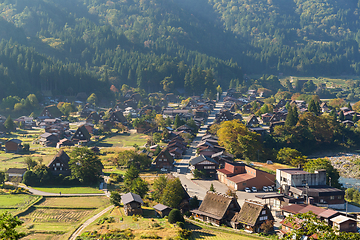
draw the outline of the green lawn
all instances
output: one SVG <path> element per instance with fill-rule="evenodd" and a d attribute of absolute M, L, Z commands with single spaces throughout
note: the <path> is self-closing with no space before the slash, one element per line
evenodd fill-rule
<path fill-rule="evenodd" d="M 52 193 L 57 193 L 61 192 L 63 194 L 75 194 L 94 193 L 102 193 L 104 192 L 98 189 L 99 188 L 89 187 L 80 187 L 62 186 L 48 186 L 46 187 L 34 187 L 34 189 L 45 192 Z"/>

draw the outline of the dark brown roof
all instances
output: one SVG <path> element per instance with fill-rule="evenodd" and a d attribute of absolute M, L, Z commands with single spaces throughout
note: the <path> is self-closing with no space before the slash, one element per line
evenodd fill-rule
<path fill-rule="evenodd" d="M 9 168 L 7 171 L 8 175 L 9 173 L 14 174 L 23 174 L 28 170 L 25 168 Z"/>
<path fill-rule="evenodd" d="M 238 222 L 246 224 L 246 225 L 255 226 L 257 220 L 260 215 L 262 210 L 268 206 L 259 202 L 246 200 L 242 207 L 239 213 L 235 214 L 235 215 L 232 220 L 234 222 Z"/>
<path fill-rule="evenodd" d="M 55 161 L 58 159 L 61 163 L 63 163 L 65 168 L 66 168 L 70 167 L 68 165 L 68 161 L 69 163 L 70 157 L 62 150 L 60 150 L 54 157 L 50 163 L 48 165 L 49 168 L 53 163 Z"/>
<path fill-rule="evenodd" d="M 225 215 L 230 205 L 230 204 L 233 200 L 236 201 L 236 199 L 232 197 L 225 195 L 208 191 L 206 195 L 198 210 L 199 212 L 206 213 L 213 215 L 215 219 L 220 219 L 224 218 Z"/>
<path fill-rule="evenodd" d="M 285 206 L 280 209 L 283 210 L 283 211 L 291 213 L 296 214 L 300 213 L 300 209 L 301 210 L 307 206 L 306 204 L 294 204 L 286 206 Z"/>
<path fill-rule="evenodd" d="M 159 157 L 163 154 L 164 154 L 168 161 L 168 162 L 173 163 L 174 161 L 174 159 L 169 152 L 168 149 L 165 149 L 161 151 L 157 156 L 154 161 L 155 162 L 157 162 Z"/>

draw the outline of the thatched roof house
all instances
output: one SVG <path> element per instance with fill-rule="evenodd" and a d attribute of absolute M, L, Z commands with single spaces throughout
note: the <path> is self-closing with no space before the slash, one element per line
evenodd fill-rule
<path fill-rule="evenodd" d="M 249 200 L 245 200 L 245 202 L 242 207 L 240 211 L 241 212 L 236 213 L 234 216 L 231 220 L 231 224 L 233 228 L 238 228 L 242 225 L 245 229 L 246 230 L 252 232 L 261 232 L 261 230 L 260 226 L 267 220 L 274 220 L 270 210 L 267 205 L 259 202 Z"/>
<path fill-rule="evenodd" d="M 239 212 L 241 208 L 236 199 L 236 198 L 232 197 L 222 194 L 214 192 L 208 191 L 204 199 L 199 208 L 191 211 L 193 216 L 197 219 L 205 222 L 209 222 L 213 224 L 218 226 L 231 220 L 236 212 Z"/>

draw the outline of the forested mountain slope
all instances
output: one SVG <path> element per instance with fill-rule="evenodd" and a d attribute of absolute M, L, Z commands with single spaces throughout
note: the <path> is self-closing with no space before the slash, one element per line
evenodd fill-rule
<path fill-rule="evenodd" d="M 360 41 L 359 4 L 358 0 L 339 1 L 335 0 L 158 0 L 122 0 L 116 1 L 94 0 L 1 0 L 0 5 L 0 15 L 9 23 L 0 25 L 0 34 L 6 40 L 0 47 L 0 51 L 6 52 L 5 46 L 11 50 L 13 44 L 44 59 L 38 61 L 22 54 L 18 62 L 18 56 L 13 55 L 8 57 L 16 58 L 16 64 L 10 60 L 7 67 L 9 71 L 29 72 L 34 61 L 39 70 L 32 78 L 38 79 L 38 84 L 27 86 L 28 91 L 51 90 L 55 93 L 86 91 L 101 86 L 107 90 L 112 83 L 119 89 L 123 83 L 150 91 L 179 89 L 184 88 L 190 94 L 198 94 L 203 92 L 205 88 L 214 92 L 218 83 L 226 86 L 231 79 L 239 79 L 241 83 L 243 73 L 253 73 L 321 75 L 360 74 L 360 59 L 358 46 Z M 63 81 L 62 70 L 71 74 L 76 71 L 84 76 L 82 81 L 71 79 Z M 44 72 L 52 72 L 55 77 L 46 76 Z M 83 86 L 86 81 L 93 82 L 87 86 Z M 12 78 L 14 84 L 21 80 Z M 6 43 L 11 37 L 12 43 Z"/>

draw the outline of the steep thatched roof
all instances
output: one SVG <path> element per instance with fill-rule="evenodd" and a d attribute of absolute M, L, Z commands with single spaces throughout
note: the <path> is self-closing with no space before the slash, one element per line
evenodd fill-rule
<path fill-rule="evenodd" d="M 245 200 L 245 202 L 242 207 L 239 213 L 236 213 L 234 217 L 233 217 L 231 221 L 233 222 L 237 222 L 252 226 L 255 226 L 256 222 L 260 215 L 262 210 L 267 207 L 267 205 L 262 203 L 253 201 Z"/>
<path fill-rule="evenodd" d="M 60 162 L 64 164 L 64 168 L 68 168 L 68 163 L 70 159 L 70 157 L 62 150 L 60 150 L 54 157 L 50 163 L 48 165 L 49 168 L 53 163 L 54 162 L 58 159 Z"/>
<path fill-rule="evenodd" d="M 238 205 L 236 199 L 232 197 L 225 195 L 209 191 L 208 191 L 205 197 L 198 210 L 193 210 L 192 212 L 199 214 L 206 215 L 215 219 L 216 219 L 220 220 L 224 218 L 229 208 L 231 203 Z M 240 206 L 238 206 L 238 209 L 240 209 Z"/>

